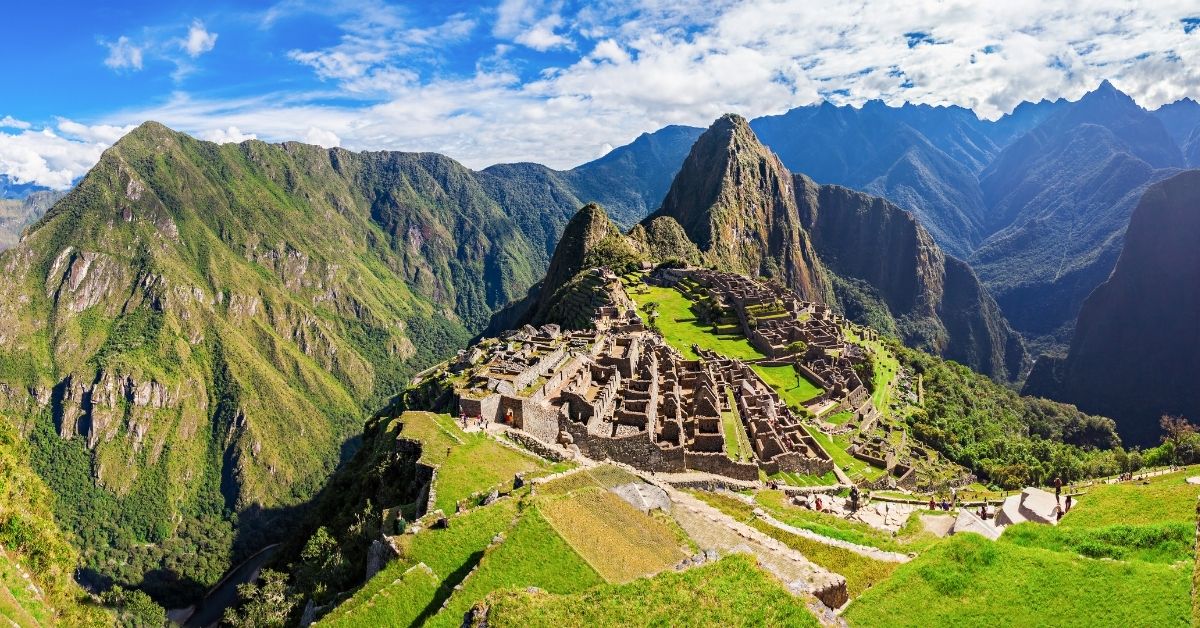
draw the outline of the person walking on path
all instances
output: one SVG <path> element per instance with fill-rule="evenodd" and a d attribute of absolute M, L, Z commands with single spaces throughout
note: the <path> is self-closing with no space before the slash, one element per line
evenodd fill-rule
<path fill-rule="evenodd" d="M 1062 481 L 1060 477 L 1056 477 L 1054 481 L 1056 499 L 1056 503 L 1061 501 L 1061 497 Z"/>

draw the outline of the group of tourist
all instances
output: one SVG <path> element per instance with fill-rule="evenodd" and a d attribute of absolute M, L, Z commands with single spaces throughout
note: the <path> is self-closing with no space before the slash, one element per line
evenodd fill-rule
<path fill-rule="evenodd" d="M 487 421 L 484 417 L 480 416 L 469 417 L 465 412 L 460 412 L 459 420 L 463 430 L 467 430 L 469 427 L 473 427 L 482 430 L 486 428 Z"/>

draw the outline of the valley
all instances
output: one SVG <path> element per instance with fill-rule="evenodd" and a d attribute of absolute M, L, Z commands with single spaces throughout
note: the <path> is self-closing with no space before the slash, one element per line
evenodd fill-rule
<path fill-rule="evenodd" d="M 227 612 L 226 623 L 296 623 L 305 617 L 337 625 L 587 622 L 607 625 L 631 613 L 653 620 L 692 611 L 705 622 L 882 625 L 970 621 L 1010 605 L 1014 582 L 1129 580 L 1171 602 L 1150 607 L 1131 597 L 1036 599 L 1054 612 L 1093 620 L 1122 606 L 1153 625 L 1187 617 L 1186 586 L 1194 553 L 1182 544 L 1184 518 L 1124 524 L 1087 514 L 1091 494 L 1108 509 L 1140 508 L 1136 495 L 1105 483 L 1114 476 L 1196 462 L 1195 431 L 1177 425 L 1159 445 L 1158 414 L 1193 412 L 1177 381 L 1152 395 L 1158 405 L 1137 415 L 1082 384 L 1104 379 L 1078 365 L 1099 364 L 1117 312 L 1133 299 L 1163 299 L 1160 284 L 1129 279 L 1157 274 L 1190 286 L 1186 246 L 1194 183 L 1188 173 L 1172 176 L 1183 158 L 1112 132 L 1133 147 L 1108 164 L 1125 169 L 1130 153 L 1155 166 L 1141 180 L 1085 169 L 1062 175 L 1086 187 L 1085 170 L 1121 188 L 1122 204 L 1067 239 L 1102 237 L 1113 246 L 1092 256 L 1058 247 L 1055 254 L 1087 267 L 1058 266 L 1052 281 L 1012 269 L 1052 294 L 1062 328 L 1024 328 L 981 251 L 996 250 L 997 213 L 939 222 L 892 187 L 861 186 L 882 198 L 792 172 L 755 131 L 778 135 L 787 129 L 729 114 L 703 130 L 671 126 L 568 172 L 517 163 L 475 171 L 433 153 L 355 153 L 294 143 L 211 144 L 148 122 L 127 135 L 65 196 L 41 192 L 4 206 L 22 235 L 0 258 L 0 404 L 31 468 L 55 497 L 49 533 L 78 548 L 80 571 L 51 598 L 22 592 L 34 552 L 3 557 L 1 612 L 20 626 L 165 616 L 199 625 Z M 1104 86 L 1077 103 L 1042 104 L 956 148 L 939 145 L 982 181 L 993 181 L 1010 220 L 1049 221 L 1020 178 L 1055 170 L 1010 148 L 1063 142 L 1072 156 L 1081 138 L 1042 125 L 1095 127 L 1113 106 L 1151 128 L 1164 124 Z M 973 514 L 1013 499 L 1039 501 L 1057 477 L 1079 502 L 1060 529 Z M 196 614 L 194 606 L 228 570 L 269 546 L 260 577 Z M 1133 341 L 1186 380 L 1186 345 L 1148 337 Z M 746 614 L 735 596 L 696 607 L 709 587 L 740 587 L 739 594 L 779 602 Z M 1197 496 L 1176 473 L 1129 486 L 1169 486 L 1171 509 Z M 1067 357 L 1041 356 L 1031 376 L 1029 346 L 1045 350 L 1074 330 Z M 945 111 L 923 111 L 910 123 L 930 134 Z M 1111 261 L 1118 270 L 1084 301 L 1089 284 Z M 906 615 L 917 600 L 937 600 L 950 608 Z M 1126 209 L 1134 216 L 1126 242 L 1114 235 Z M 910 115 L 871 105 L 861 115 Z M 1178 225 L 1169 239 L 1146 223 Z"/>

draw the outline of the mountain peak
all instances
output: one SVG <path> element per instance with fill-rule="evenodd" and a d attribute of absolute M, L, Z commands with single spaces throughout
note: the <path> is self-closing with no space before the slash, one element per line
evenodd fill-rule
<path fill-rule="evenodd" d="M 1118 103 L 1123 105 L 1130 104 L 1137 106 L 1134 100 L 1129 96 L 1112 84 L 1109 80 L 1105 79 L 1102 83 L 1093 90 L 1087 93 L 1080 99 L 1079 103 Z"/>
<path fill-rule="evenodd" d="M 678 173 L 658 212 L 642 224 L 660 216 L 673 217 L 710 263 L 730 271 L 778 278 L 809 300 L 824 300 L 827 293 L 823 270 L 799 224 L 791 177 L 778 158 L 761 143 L 745 118 L 735 114 L 726 114 L 714 122 L 696 141 Z"/>

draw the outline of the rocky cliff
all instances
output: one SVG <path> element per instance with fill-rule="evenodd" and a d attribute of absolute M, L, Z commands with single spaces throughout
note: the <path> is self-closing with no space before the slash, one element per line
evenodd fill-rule
<path fill-rule="evenodd" d="M 1028 380 L 1025 392 L 1077 404 L 1082 410 L 1113 416 L 1126 443 L 1147 445 L 1156 443 L 1159 433 L 1158 420 L 1162 414 L 1182 414 L 1194 420 L 1200 418 L 1200 386 L 1196 385 L 1200 362 L 1200 254 L 1200 171 L 1188 171 L 1151 186 L 1136 205 L 1126 234 L 1124 246 L 1112 275 L 1087 298 L 1083 305 L 1066 358 L 1040 357 Z"/>
<path fill-rule="evenodd" d="M 876 293 L 895 321 L 896 330 L 907 345 L 920 348 L 967 365 L 1001 380 L 1016 381 L 1025 369 L 1027 358 L 1019 336 L 1009 327 L 996 304 L 966 264 L 945 254 L 913 216 L 883 199 L 837 186 L 817 184 L 803 175 L 795 175 L 795 189 L 804 227 L 811 235 L 815 249 L 827 268 L 839 277 L 865 283 Z M 847 291 L 837 290 L 844 309 L 850 309 Z"/>
<path fill-rule="evenodd" d="M 646 220 L 646 225 L 661 216 L 674 219 L 699 249 L 705 262 L 724 270 L 777 279 L 808 300 L 827 301 L 831 299 L 830 283 L 800 222 L 791 176 L 776 156 L 760 143 L 743 117 L 727 113 L 699 137 L 675 178 L 659 210 Z"/>
<path fill-rule="evenodd" d="M 655 259 L 688 258 L 689 250 L 675 243 L 679 229 L 698 247 L 701 262 L 736 272 L 777 278 L 810 300 L 836 302 L 851 317 L 897 333 L 909 344 L 961 362 L 1004 381 L 1018 379 L 1027 360 L 1021 341 L 1006 323 L 997 306 L 965 264 L 945 254 L 912 215 L 882 199 L 836 186 L 817 184 L 804 175 L 791 175 L 759 140 L 742 118 L 727 114 L 698 139 L 659 210 L 630 233 Z"/>

